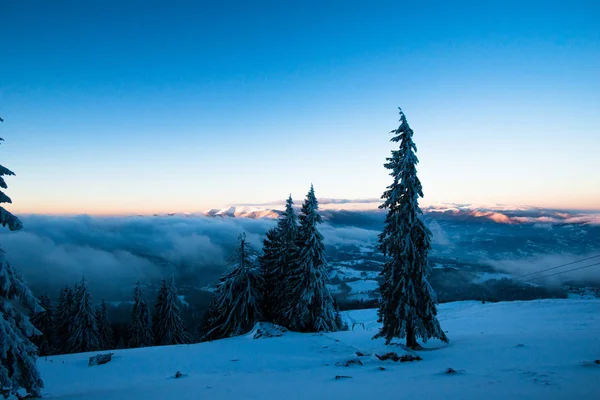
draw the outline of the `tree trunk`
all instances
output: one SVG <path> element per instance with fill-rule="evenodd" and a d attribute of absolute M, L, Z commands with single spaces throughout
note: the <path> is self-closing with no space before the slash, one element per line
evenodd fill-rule
<path fill-rule="evenodd" d="M 415 333 L 413 327 L 411 323 L 407 323 L 406 332 L 406 346 L 410 349 L 415 349 L 419 348 L 419 346 L 416 341 L 416 338 Z"/>

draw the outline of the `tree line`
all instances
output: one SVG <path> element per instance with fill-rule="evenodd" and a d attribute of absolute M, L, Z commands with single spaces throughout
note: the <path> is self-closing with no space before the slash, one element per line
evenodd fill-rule
<path fill-rule="evenodd" d="M 291 196 L 287 200 L 286 209 L 273 229 L 269 230 L 261 255 L 251 247 L 245 234 L 241 234 L 229 260 L 228 267 L 218 283 L 211 303 L 194 335 L 190 335 L 182 314 L 183 307 L 173 277 L 161 281 L 152 316 L 139 281 L 133 291 L 133 301 L 127 342 L 115 343 L 108 315 L 108 306 L 103 299 L 97 307 L 93 306 L 86 279 L 73 287 L 64 286 L 55 305 L 46 294 L 39 298 L 43 310 L 33 314 L 30 321 L 42 333 L 32 339 L 41 356 L 102 350 L 191 343 L 241 335 L 249 332 L 258 321 L 270 321 L 293 330 L 304 332 L 335 331 L 344 327 L 339 313 L 327 286 L 327 272 L 323 238 L 316 225 L 322 221 L 318 211 L 318 203 L 312 185 L 298 217 Z"/>
<path fill-rule="evenodd" d="M 188 342 L 185 332 L 185 327 L 180 313 L 181 305 L 173 278 L 163 280 L 159 288 L 152 318 L 139 281 L 133 290 L 134 298 L 131 314 L 131 320 L 128 330 L 130 335 L 126 344 L 121 336 L 119 343 L 115 343 L 113 330 L 109 318 L 107 304 L 103 299 L 97 307 L 93 306 L 90 293 L 85 278 L 73 288 L 67 285 L 61 291 L 55 305 L 46 294 L 40 297 L 40 304 L 43 309 L 32 315 L 31 321 L 41 334 L 34 337 L 32 341 L 36 345 L 40 356 L 86 352 L 119 348 L 129 348 L 186 343 Z"/>

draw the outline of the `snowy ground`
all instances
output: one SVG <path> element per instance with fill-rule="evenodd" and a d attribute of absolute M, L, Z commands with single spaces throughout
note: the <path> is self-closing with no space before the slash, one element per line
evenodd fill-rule
<path fill-rule="evenodd" d="M 44 398 L 79 399 L 123 399 L 136 400 L 159 399 L 363 399 L 367 398 L 442 399 L 566 399 L 595 398 L 600 391 L 600 366 L 593 361 L 600 359 L 600 300 L 544 300 L 539 301 L 486 304 L 475 302 L 448 303 L 440 306 L 440 319 L 452 342 L 447 346 L 435 341 L 428 343 L 429 350 L 418 352 L 423 361 L 408 363 L 381 362 L 372 354 L 387 351 L 404 352 L 399 346 L 384 346 L 381 340 L 371 340 L 378 327 L 374 310 L 351 311 L 345 314 L 346 321 L 362 322 L 351 331 L 324 335 L 288 333 L 279 338 L 255 339 L 249 336 L 200 344 L 116 351 L 112 362 L 101 366 L 87 367 L 88 353 L 39 359 L 39 365 L 46 384 Z M 345 367 L 334 364 L 359 358 L 364 365 Z M 188 375 L 178 379 L 172 378 L 177 370 Z M 450 367 L 458 372 L 448 375 L 443 372 Z M 335 380 L 338 375 L 352 377 Z M 358 358 L 357 350 L 366 355 Z"/>

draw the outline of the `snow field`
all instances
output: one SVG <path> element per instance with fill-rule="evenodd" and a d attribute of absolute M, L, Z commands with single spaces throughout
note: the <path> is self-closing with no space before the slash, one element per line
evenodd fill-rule
<path fill-rule="evenodd" d="M 359 322 L 352 331 L 322 334 L 285 333 L 283 337 L 254 339 L 251 335 L 200 344 L 157 347 L 114 351 L 113 362 L 88 368 L 88 357 L 96 353 L 66 355 L 39 359 L 38 363 L 46 386 L 43 391 L 44 398 L 61 399 L 122 399 L 137 400 L 160 399 L 344 399 L 385 398 L 470 399 L 563 399 L 594 398 L 600 391 L 600 366 L 593 361 L 600 359 L 600 300 L 544 300 L 539 301 L 501 303 L 459 302 L 440 305 L 439 321 L 451 340 L 449 346 L 436 341 L 426 343 L 427 350 L 418 352 L 423 361 L 400 363 L 378 360 L 373 354 L 394 351 L 401 355 L 406 352 L 399 346 L 384 346 L 383 341 L 371 339 L 379 327 L 375 310 L 360 310 L 343 313 L 347 322 Z M 344 367 L 334 364 L 359 358 L 363 365 Z M 179 379 L 172 378 L 178 370 L 185 375 Z M 446 368 L 453 368 L 458 373 L 446 374 Z M 358 358 L 356 351 L 366 355 Z M 351 376 L 335 380 L 336 376 Z"/>

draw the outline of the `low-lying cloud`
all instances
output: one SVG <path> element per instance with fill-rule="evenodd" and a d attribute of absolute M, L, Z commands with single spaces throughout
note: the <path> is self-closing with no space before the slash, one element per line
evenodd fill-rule
<path fill-rule="evenodd" d="M 182 285 L 200 288 L 214 283 L 223 270 L 239 234 L 245 232 L 251 244 L 259 251 L 265 234 L 276 222 L 273 218 L 210 217 L 199 215 L 104 217 L 76 216 L 67 217 L 30 215 L 23 216 L 24 230 L 19 232 L 0 231 L 0 245 L 6 252 L 6 257 L 23 275 L 37 294 L 46 292 L 55 297 L 62 285 L 75 283 L 85 276 L 96 298 L 119 299 L 128 298 L 136 281 L 152 284 L 173 273 Z M 433 235 L 433 257 L 441 258 L 486 264 L 517 275 L 572 261 L 590 254 L 600 254 L 600 228 L 594 215 L 525 208 L 514 210 L 473 209 L 466 205 L 426 209 L 424 218 Z M 375 249 L 383 224 L 385 212 L 376 210 L 326 210 L 322 211 L 324 223 L 321 227 L 327 250 L 351 246 Z M 570 274 L 558 275 L 549 282 L 567 280 L 572 278 L 599 279 L 600 266 Z M 488 213 L 500 214 L 504 217 L 490 217 Z M 515 222 L 506 223 L 505 217 Z"/>
<path fill-rule="evenodd" d="M 92 217 L 86 216 L 66 217 L 44 216 L 26 216 L 21 218 L 25 228 L 21 232 L 0 232 L 0 242 L 6 253 L 7 258 L 22 274 L 36 292 L 47 291 L 54 295 L 63 284 L 73 284 L 85 276 L 92 290 L 100 291 L 106 297 L 120 297 L 125 290 L 128 294 L 136 280 L 150 283 L 172 274 L 194 280 L 198 285 L 207 284 L 221 273 L 239 234 L 245 231 L 251 244 L 258 248 L 262 245 L 263 234 L 275 223 L 271 220 L 258 220 L 226 218 L 191 217 Z"/>

